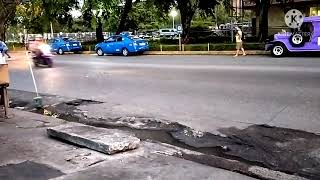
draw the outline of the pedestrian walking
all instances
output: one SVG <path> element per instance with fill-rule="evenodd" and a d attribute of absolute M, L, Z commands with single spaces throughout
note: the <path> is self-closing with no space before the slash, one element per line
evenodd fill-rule
<path fill-rule="evenodd" d="M 3 57 L 4 57 L 6 54 L 8 58 L 12 58 L 11 57 L 8 53 L 8 48 L 4 41 L 3 42 L 0 38 L 0 50 Z"/>
<path fill-rule="evenodd" d="M 245 49 L 244 51 L 243 44 L 243 39 L 242 41 L 243 37 L 243 34 L 240 28 L 238 27 L 236 27 L 237 32 L 235 36 L 236 38 L 236 53 L 234 57 L 236 57 L 239 55 L 240 49 L 242 52 L 244 57 L 245 55 L 246 57 Z"/>

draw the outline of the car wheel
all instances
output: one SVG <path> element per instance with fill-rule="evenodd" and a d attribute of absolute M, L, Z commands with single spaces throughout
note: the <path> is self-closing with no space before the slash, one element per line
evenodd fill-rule
<path fill-rule="evenodd" d="M 64 51 L 60 48 L 59 48 L 57 53 L 60 55 L 63 55 L 64 53 Z"/>
<path fill-rule="evenodd" d="M 103 56 L 104 54 L 103 50 L 100 48 L 98 48 L 96 52 L 98 56 Z"/>
<path fill-rule="evenodd" d="M 123 48 L 122 51 L 122 55 L 124 56 L 128 56 L 129 54 L 129 52 L 127 48 Z"/>
<path fill-rule="evenodd" d="M 304 46 L 305 42 L 304 37 L 303 38 L 302 34 L 298 33 L 293 33 L 295 34 L 291 35 L 290 40 L 291 45 L 294 47 L 300 47 Z"/>
<path fill-rule="evenodd" d="M 277 57 L 282 57 L 287 53 L 287 49 L 283 44 L 277 43 L 279 44 L 275 44 L 272 49 L 271 52 L 272 56 Z"/>

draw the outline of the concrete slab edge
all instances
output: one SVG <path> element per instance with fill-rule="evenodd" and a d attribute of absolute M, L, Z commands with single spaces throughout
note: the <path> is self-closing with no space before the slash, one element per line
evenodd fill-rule
<path fill-rule="evenodd" d="M 86 138 L 80 136 L 76 134 L 61 132 L 63 131 L 58 131 L 53 128 L 47 128 L 47 134 L 52 137 L 64 140 L 75 144 L 81 146 L 100 152 L 110 155 L 128 150 L 134 149 L 138 148 L 138 144 L 140 143 L 131 143 L 124 147 L 119 149 L 115 149 L 110 147 L 109 146 L 98 142 L 94 142 Z"/>
<path fill-rule="evenodd" d="M 226 158 L 213 155 L 209 155 L 189 150 L 184 149 L 174 146 L 167 144 L 162 143 L 162 145 L 173 150 L 166 152 L 155 152 L 169 156 L 173 156 L 187 160 L 210 166 L 227 170 L 240 173 L 249 176 L 267 180 L 308 180 L 308 179 L 300 176 L 288 174 L 283 172 L 277 171 L 262 167 L 258 166 L 251 165 L 235 160 L 228 159 Z"/>

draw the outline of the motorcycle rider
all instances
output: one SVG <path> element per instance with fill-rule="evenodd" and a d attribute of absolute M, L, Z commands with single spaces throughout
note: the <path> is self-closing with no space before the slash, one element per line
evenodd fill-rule
<path fill-rule="evenodd" d="M 34 54 L 36 59 L 41 59 L 45 62 L 43 63 L 49 65 L 51 60 L 52 55 L 53 56 L 51 52 L 51 47 L 47 44 L 44 41 L 42 37 L 43 36 L 37 36 L 34 42 L 31 44 L 30 49 Z"/>

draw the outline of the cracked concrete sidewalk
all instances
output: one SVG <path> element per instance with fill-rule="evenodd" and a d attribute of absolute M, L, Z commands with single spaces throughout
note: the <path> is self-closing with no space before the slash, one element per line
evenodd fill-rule
<path fill-rule="evenodd" d="M 174 180 L 183 179 L 216 179 L 221 180 L 228 179 L 239 180 L 254 179 L 249 177 L 236 173 L 203 165 L 172 156 L 166 155 L 167 148 L 160 144 L 156 144 L 149 142 L 143 142 L 141 147 L 136 150 L 126 152 L 110 156 L 91 150 L 72 145 L 49 138 L 46 132 L 46 128 L 60 125 L 68 122 L 62 120 L 50 117 L 18 110 L 10 109 L 11 114 L 10 119 L 0 119 L 0 179 L 30 179 L 35 180 L 55 178 L 60 179 L 97 179 L 95 180 L 104 179 L 147 179 L 170 179 Z M 46 170 L 42 169 L 46 166 Z"/>

